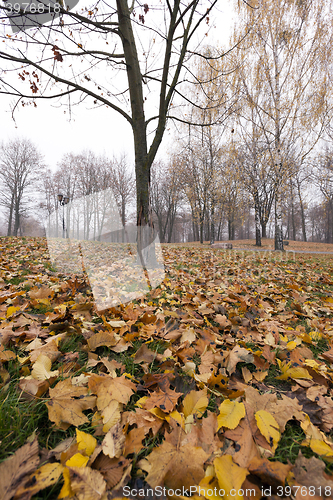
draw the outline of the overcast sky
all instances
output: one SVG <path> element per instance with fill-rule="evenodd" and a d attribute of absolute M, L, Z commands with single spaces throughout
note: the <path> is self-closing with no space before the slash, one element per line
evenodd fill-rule
<path fill-rule="evenodd" d="M 15 121 L 13 120 L 11 110 L 16 101 L 11 97 L 0 95 L 1 116 L 0 127 L 0 135 L 2 140 L 6 141 L 15 137 L 27 137 L 39 148 L 45 159 L 46 164 L 54 171 L 63 154 L 71 152 L 78 153 L 85 149 L 90 149 L 99 154 L 104 154 L 110 157 L 127 151 L 129 160 L 133 162 L 133 142 L 131 128 L 124 118 L 117 113 L 106 107 L 92 108 L 84 102 L 73 108 L 70 117 L 66 106 L 61 106 L 54 101 L 37 99 L 37 108 L 18 105 L 14 113 Z M 226 1 L 218 8 L 221 9 L 212 25 L 209 37 L 204 41 L 211 44 L 220 46 L 228 44 L 233 15 L 230 0 Z M 166 134 L 162 146 L 160 156 L 168 149 L 168 145 L 173 139 L 174 130 L 172 128 Z"/>

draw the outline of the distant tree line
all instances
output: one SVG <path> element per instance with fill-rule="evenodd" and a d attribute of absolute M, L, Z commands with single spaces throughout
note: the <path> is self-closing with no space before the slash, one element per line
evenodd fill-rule
<path fill-rule="evenodd" d="M 180 140 L 176 151 L 164 161 L 156 161 L 153 166 L 151 180 L 151 205 L 155 227 L 158 231 L 161 242 L 213 241 L 255 238 L 259 223 L 260 237 L 274 237 L 274 202 L 275 188 L 273 175 L 266 167 L 266 150 L 264 146 L 253 148 L 249 153 L 242 143 L 233 142 L 228 146 L 222 145 L 216 148 L 212 162 L 206 149 L 212 153 L 212 146 L 205 134 L 209 135 L 209 128 L 201 129 L 200 148 L 193 135 L 187 144 Z M 111 159 L 88 151 L 65 154 L 54 172 L 47 168 L 37 147 L 25 139 L 15 139 L 0 146 L 0 182 L 1 234 L 11 236 L 37 235 L 41 236 L 45 234 L 42 221 L 59 208 L 58 193 L 72 200 L 84 198 L 111 188 L 118 210 L 117 216 L 124 227 L 135 224 L 135 185 L 134 174 L 125 155 Z M 313 156 L 311 161 L 299 168 L 291 168 L 282 189 L 282 227 L 284 239 L 333 243 L 333 148 L 327 147 Z M 82 209 L 89 217 L 89 206 Z M 255 177 L 256 190 L 252 191 Z"/>

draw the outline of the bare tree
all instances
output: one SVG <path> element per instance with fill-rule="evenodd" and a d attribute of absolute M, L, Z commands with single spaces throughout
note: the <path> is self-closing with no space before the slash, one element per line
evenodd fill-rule
<path fill-rule="evenodd" d="M 123 227 L 125 227 L 128 215 L 127 212 L 129 203 L 133 200 L 134 196 L 135 181 L 132 172 L 129 171 L 128 162 L 126 154 L 122 154 L 119 158 L 114 158 L 111 164 L 111 185 L 119 209 Z"/>
<path fill-rule="evenodd" d="M 177 214 L 183 195 L 179 178 L 179 166 L 176 154 L 170 158 L 169 164 L 164 164 L 161 162 L 155 162 L 152 171 L 152 185 L 151 190 L 152 206 L 153 212 L 156 216 L 159 230 L 160 242 L 171 242 L 172 235 Z"/>
<path fill-rule="evenodd" d="M 235 80 L 243 89 L 244 102 L 239 112 L 240 120 L 250 128 L 254 125 L 260 132 L 261 140 L 265 141 L 270 155 L 270 169 L 274 171 L 275 250 L 283 250 L 282 219 L 283 189 L 291 175 L 289 159 L 299 167 L 305 162 L 322 136 L 329 122 L 332 109 L 330 101 L 331 87 L 331 61 L 330 50 L 332 34 L 330 5 L 325 9 L 320 1 L 314 0 L 310 2 L 291 2 L 287 0 L 259 0 L 252 5 L 239 3 L 240 10 L 244 15 L 244 29 L 235 33 L 235 40 L 244 36 L 244 31 L 249 33 L 244 42 L 238 46 L 237 61 L 238 65 Z M 253 10 L 253 6 L 260 7 Z"/>
<path fill-rule="evenodd" d="M 0 204 L 6 208 L 8 213 L 8 218 L 7 235 L 17 236 L 20 226 L 22 218 L 28 209 L 29 197 L 31 193 L 31 187 L 34 186 L 36 191 L 37 181 L 43 168 L 42 157 L 35 146 L 28 139 L 16 139 L 0 145 Z"/>
<path fill-rule="evenodd" d="M 150 180 L 150 170 L 163 137 L 167 121 L 172 115 L 170 111 L 176 93 L 183 97 L 177 87 L 181 78 L 181 73 L 191 51 L 195 53 L 198 42 L 197 33 L 203 37 L 207 31 L 206 22 L 218 0 L 192 0 L 185 2 L 174 0 L 163 3 L 143 4 L 134 0 L 130 8 L 127 0 L 116 0 L 114 8 L 103 0 L 80 13 L 67 10 L 59 2 L 60 17 L 47 26 L 35 26 L 31 32 L 8 37 L 9 20 L 2 19 L 5 30 L 0 55 L 3 71 L 0 75 L 1 93 L 17 96 L 19 100 L 26 98 L 34 100 L 66 97 L 71 103 L 76 95 L 79 101 L 87 98 L 92 103 L 105 105 L 120 114 L 131 125 L 134 141 L 137 196 L 137 223 L 139 227 L 151 226 L 151 214 L 149 198 Z M 153 236 L 150 231 L 140 231 L 138 241 L 139 256 L 145 267 L 145 259 L 142 252 L 149 243 L 145 235 Z M 146 99 L 151 92 L 150 104 L 151 116 L 147 118 Z M 109 74 L 113 70 L 123 70 L 127 78 Z M 10 76 L 12 71 L 21 79 L 21 85 Z M 5 12 L 10 8 L 6 4 L 0 8 Z M 21 22 L 24 15 L 21 10 L 19 17 Z"/>

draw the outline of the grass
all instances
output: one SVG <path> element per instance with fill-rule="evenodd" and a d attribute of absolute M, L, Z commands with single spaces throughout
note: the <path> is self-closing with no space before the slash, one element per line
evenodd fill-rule
<path fill-rule="evenodd" d="M 31 314 L 44 314 L 48 312 L 50 312 L 54 309 L 52 307 L 44 304 L 40 304 L 36 306 L 28 309 L 26 311 Z"/>
<path fill-rule="evenodd" d="M 314 455 L 310 448 L 307 447 L 301 447 L 301 442 L 305 439 L 305 435 L 303 431 L 299 425 L 297 421 L 288 421 L 285 430 L 282 434 L 276 450 L 274 457 L 270 458 L 271 461 L 279 461 L 285 464 L 289 462 L 294 463 L 298 456 L 299 452 L 302 448 L 302 454 L 308 458 Z"/>
<path fill-rule="evenodd" d="M 23 282 L 27 280 L 24 278 L 16 277 L 14 277 L 8 280 L 6 280 L 7 283 L 13 285 L 18 285 Z"/>
<path fill-rule="evenodd" d="M 273 386 L 277 391 L 281 390 L 282 391 L 287 391 L 291 389 L 291 386 L 289 382 L 285 380 L 279 380 L 275 377 L 277 377 L 282 374 L 281 373 L 278 367 L 274 365 L 270 365 L 269 369 L 268 370 L 268 374 L 264 381 L 265 385 Z"/>
<path fill-rule="evenodd" d="M 327 340 L 323 338 L 317 341 L 316 344 L 309 344 L 308 346 L 311 350 L 315 358 L 318 359 L 318 355 L 319 357 L 321 354 L 329 349 L 329 344 Z"/>
<path fill-rule="evenodd" d="M 15 450 L 24 445 L 27 439 L 34 433 L 38 431 L 41 441 L 48 433 L 48 415 L 47 408 L 44 403 L 45 399 L 38 399 L 31 401 L 25 400 L 17 387 L 19 382 L 20 375 L 17 363 L 13 362 L 9 362 L 8 370 L 10 377 L 10 382 L 3 387 L 0 392 L 0 435 L 1 439 L 0 454 L 0 461 L 4 460 L 7 456 L 11 454 L 11 450 Z"/>
<path fill-rule="evenodd" d="M 54 268 L 50 262 L 44 262 L 44 268 L 52 272 L 57 272 L 57 269 L 55 267 Z"/>
<path fill-rule="evenodd" d="M 278 444 L 274 457 L 269 458 L 270 461 L 278 461 L 286 464 L 290 463 L 294 464 L 298 456 L 300 451 L 304 457 L 308 459 L 314 456 L 322 459 L 325 464 L 326 473 L 332 474 L 333 470 L 333 463 L 327 462 L 323 458 L 319 457 L 307 446 L 302 446 L 302 443 L 306 437 L 298 422 L 293 420 L 287 422 L 285 429 Z"/>

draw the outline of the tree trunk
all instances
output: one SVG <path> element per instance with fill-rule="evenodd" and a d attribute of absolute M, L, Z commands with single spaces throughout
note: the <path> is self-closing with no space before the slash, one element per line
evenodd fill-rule
<path fill-rule="evenodd" d="M 16 236 L 18 235 L 18 232 L 20 224 L 20 219 L 19 206 L 16 206 L 14 212 L 14 224 L 13 235 Z"/>
<path fill-rule="evenodd" d="M 125 58 L 129 88 L 132 117 L 131 125 L 133 131 L 135 155 L 136 189 L 137 187 L 137 246 L 138 256 L 143 268 L 154 267 L 156 264 L 156 259 L 154 241 L 154 233 L 150 203 L 150 169 L 153 158 L 149 160 L 147 145 L 145 116 L 144 111 L 144 102 L 142 84 L 142 78 L 131 21 L 127 0 L 117 0 L 117 7 L 119 27 Z"/>
<path fill-rule="evenodd" d="M 282 222 L 282 218 L 281 201 L 280 197 L 279 188 L 276 189 L 275 200 L 275 250 L 279 250 L 282 251 L 284 250 L 283 243 Z"/>
<path fill-rule="evenodd" d="M 291 183 L 291 217 L 292 235 L 292 240 L 295 241 L 296 239 L 296 231 L 295 214 L 294 201 L 292 185 L 292 180 Z"/>
<path fill-rule="evenodd" d="M 261 246 L 261 236 L 260 225 L 259 206 L 259 198 L 258 193 L 256 190 L 254 198 L 255 204 L 255 221 L 256 241 L 256 246 L 262 247 Z"/>
<path fill-rule="evenodd" d="M 174 225 L 174 223 L 176 215 L 176 207 L 174 206 L 172 210 L 171 216 L 170 216 L 168 232 L 168 242 L 171 243 L 172 234 Z"/>
<path fill-rule="evenodd" d="M 228 218 L 228 234 L 229 240 L 234 240 L 235 236 L 234 216 L 235 215 L 232 215 L 232 216 Z"/>
<path fill-rule="evenodd" d="M 211 208 L 211 218 L 210 237 L 210 244 L 214 244 L 215 240 L 215 224 L 214 220 L 215 216 L 215 204 L 214 200 L 213 200 Z"/>
<path fill-rule="evenodd" d="M 261 222 L 262 234 L 262 238 L 267 238 L 267 223 L 264 221 Z"/>
<path fill-rule="evenodd" d="M 200 225 L 200 243 L 203 244 L 203 233 L 204 225 L 203 220 L 201 220 Z"/>
<path fill-rule="evenodd" d="M 13 212 L 14 194 L 12 194 L 12 198 L 10 208 L 9 214 L 8 227 L 7 232 L 7 236 L 11 236 L 12 234 L 12 226 Z"/>
<path fill-rule="evenodd" d="M 301 219 L 302 227 L 303 241 L 307 242 L 306 228 L 305 219 L 304 206 L 301 194 L 301 188 L 299 179 L 297 177 L 297 182 L 298 194 L 300 203 L 301 213 Z"/>

